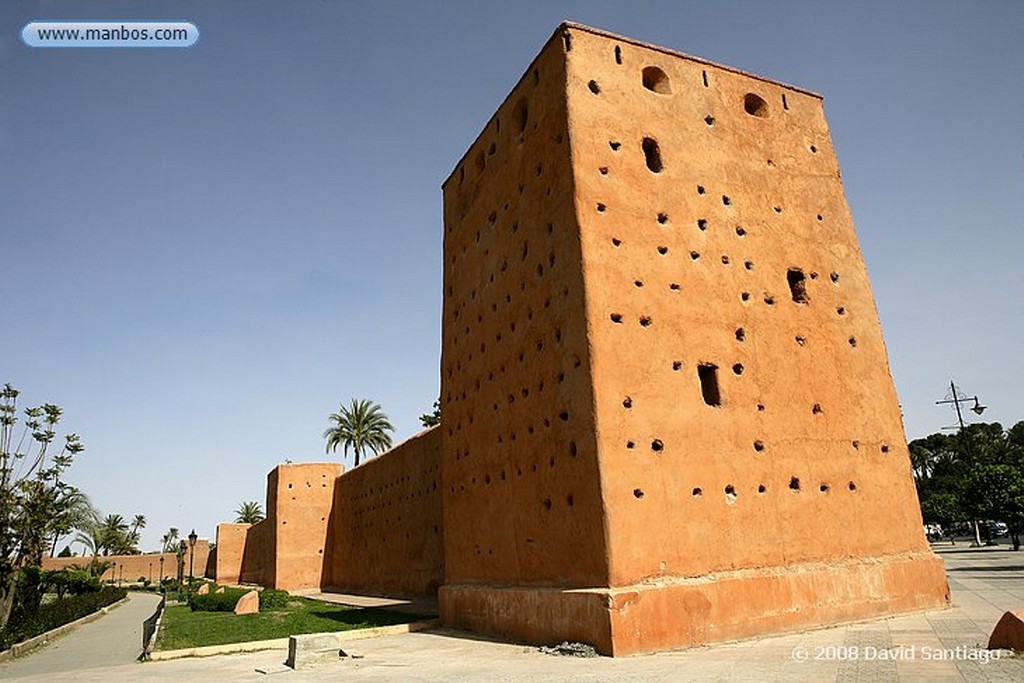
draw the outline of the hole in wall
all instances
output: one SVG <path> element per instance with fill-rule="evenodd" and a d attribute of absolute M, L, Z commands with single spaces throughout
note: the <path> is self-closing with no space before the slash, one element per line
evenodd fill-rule
<path fill-rule="evenodd" d="M 840 306 L 836 308 L 836 313 L 841 316 L 846 314 L 845 313 L 845 308 L 842 306 Z"/>
<path fill-rule="evenodd" d="M 628 440 L 626 443 L 626 448 L 629 449 L 634 449 L 635 447 L 635 442 Z"/>
<path fill-rule="evenodd" d="M 735 330 L 735 337 L 737 341 L 743 342 L 745 339 L 745 332 L 744 328 L 740 327 Z"/>
<path fill-rule="evenodd" d="M 622 315 L 618 313 L 613 313 L 609 315 L 612 322 L 617 324 L 621 324 L 622 320 Z"/>
<path fill-rule="evenodd" d="M 790 286 L 790 294 L 793 295 L 793 300 L 799 303 L 808 303 L 807 290 L 807 280 L 804 275 L 804 271 L 799 268 L 789 268 L 785 274 L 785 280 Z"/>
<path fill-rule="evenodd" d="M 571 456 L 575 458 L 578 453 L 577 446 L 575 441 L 569 441 L 569 452 Z"/>
<path fill-rule="evenodd" d="M 634 497 L 638 499 L 642 499 L 645 495 L 643 490 L 639 488 L 634 488 L 633 493 Z"/>
<path fill-rule="evenodd" d="M 838 282 L 840 278 L 839 274 L 834 271 L 830 273 L 830 280 L 834 283 L 838 283 Z"/>
<path fill-rule="evenodd" d="M 639 324 L 643 327 L 647 327 L 651 325 L 653 321 L 651 317 L 647 316 L 641 316 L 639 319 Z"/>
<path fill-rule="evenodd" d="M 633 405 L 633 402 L 631 398 L 632 397 L 626 396 L 622 402 L 623 407 L 627 409 L 631 409 Z"/>
<path fill-rule="evenodd" d="M 890 449 L 890 447 L 886 444 L 882 444 L 881 447 L 881 452 L 884 453 L 888 453 Z"/>
<path fill-rule="evenodd" d="M 599 171 L 601 175 L 607 175 L 609 170 L 608 167 L 601 167 L 600 166 Z"/>
<path fill-rule="evenodd" d="M 697 194 L 700 195 L 704 195 L 705 193 L 705 189 L 703 186 L 699 185 L 697 187 Z"/>
<path fill-rule="evenodd" d="M 635 279 L 634 284 L 637 288 L 640 288 L 644 286 L 644 284 L 642 280 L 636 280 Z"/>
<path fill-rule="evenodd" d="M 645 137 L 642 142 L 642 147 L 645 157 L 646 164 L 649 170 L 655 173 L 659 173 L 663 170 L 663 165 L 659 147 L 657 142 L 654 138 Z"/>
<path fill-rule="evenodd" d="M 809 146 L 809 149 L 811 153 L 817 153 L 817 151 L 818 151 L 816 146 L 812 144 L 812 145 Z"/>
<path fill-rule="evenodd" d="M 695 261 L 699 259 L 701 257 L 700 256 L 699 252 L 695 251 L 691 251 L 690 254 L 691 259 Z"/>
<path fill-rule="evenodd" d="M 756 452 L 763 452 L 765 447 L 763 442 L 759 440 L 755 440 L 753 443 L 753 447 Z"/>
<path fill-rule="evenodd" d="M 616 46 L 614 49 L 615 60 L 617 64 L 622 64 L 622 52 L 620 46 Z"/>
<path fill-rule="evenodd" d="M 663 70 L 656 66 L 649 66 L 642 69 L 642 81 L 643 87 L 653 92 L 660 94 L 672 94 L 670 81 L 667 75 Z"/>
<path fill-rule="evenodd" d="M 702 490 L 700 487 L 697 487 L 693 488 L 691 493 L 693 497 L 698 497 L 702 496 Z"/>
<path fill-rule="evenodd" d="M 702 70 L 702 79 L 704 87 L 708 87 L 709 84 L 706 70 Z"/>
<path fill-rule="evenodd" d="M 737 363 L 732 366 L 733 373 L 737 375 L 743 375 L 744 367 L 741 363 Z"/>
<path fill-rule="evenodd" d="M 799 478 L 794 476 L 790 479 L 789 488 L 794 491 L 800 491 L 800 482 Z"/>
<path fill-rule="evenodd" d="M 709 127 L 714 125 L 715 121 L 714 117 L 710 115 L 707 115 L 704 119 L 704 121 Z"/>
<path fill-rule="evenodd" d="M 781 96 L 782 103 L 784 110 L 788 110 L 789 109 L 788 104 L 787 97 L 785 93 L 782 93 Z"/>
<path fill-rule="evenodd" d="M 659 246 L 658 245 L 657 250 L 660 255 L 666 255 L 668 252 L 668 248 L 665 246 Z"/>
<path fill-rule="evenodd" d="M 606 205 L 602 203 L 597 203 L 596 206 L 596 210 L 600 213 L 602 213 L 606 211 Z"/>
<path fill-rule="evenodd" d="M 857 490 L 857 486 L 856 485 L 853 481 L 849 481 L 847 487 L 850 492 L 853 492 Z"/>
<path fill-rule="evenodd" d="M 618 141 L 609 141 L 609 145 L 612 151 L 617 151 L 621 148 L 621 143 Z"/>
<path fill-rule="evenodd" d="M 722 197 L 722 201 L 723 205 L 728 206 L 730 206 L 732 202 L 731 201 L 730 197 L 726 196 L 728 195 L 723 195 Z"/>
<path fill-rule="evenodd" d="M 680 371 L 682 367 L 682 362 L 680 361 L 674 361 L 672 365 L 673 372 L 674 371 Z"/>
<path fill-rule="evenodd" d="M 715 406 L 721 406 L 721 399 L 718 380 L 718 369 L 716 365 L 706 363 L 698 366 L 698 376 L 701 387 L 702 397 L 706 405 Z"/>
<path fill-rule="evenodd" d="M 654 439 L 651 444 L 651 449 L 656 452 L 661 452 L 664 448 L 663 442 L 659 439 Z"/>
<path fill-rule="evenodd" d="M 564 46 L 566 52 L 571 51 L 572 47 L 571 42 L 571 35 L 567 32 L 562 34 Z"/>
<path fill-rule="evenodd" d="M 612 238 L 611 240 L 613 247 L 617 247 L 621 246 L 622 242 L 619 238 Z"/>
<path fill-rule="evenodd" d="M 522 133 L 526 128 L 528 121 L 528 106 L 526 98 L 520 98 L 516 104 L 513 113 L 513 119 L 516 123 L 518 130 L 517 132 Z"/>
<path fill-rule="evenodd" d="M 736 234 L 740 237 L 744 237 L 746 234 L 746 229 L 741 226 L 737 226 L 735 230 Z"/>
<path fill-rule="evenodd" d="M 748 292 L 742 292 L 741 295 L 741 300 L 745 302 L 749 300 L 750 298 L 750 293 Z"/>
<path fill-rule="evenodd" d="M 763 404 L 759 403 L 755 406 L 758 412 L 762 412 L 765 410 L 765 406 Z"/>
<path fill-rule="evenodd" d="M 766 491 L 766 486 L 762 484 L 760 484 L 757 489 L 758 494 L 764 494 Z"/>
<path fill-rule="evenodd" d="M 774 305 L 775 301 L 773 296 L 769 294 L 766 294 L 764 298 L 764 302 L 765 304 L 770 306 Z"/>
<path fill-rule="evenodd" d="M 673 291 L 679 291 L 681 288 L 680 284 L 676 283 L 670 283 L 669 288 Z"/>
<path fill-rule="evenodd" d="M 702 231 L 707 231 L 708 223 L 707 219 L 697 219 L 697 227 Z"/>
<path fill-rule="evenodd" d="M 572 494 L 567 494 L 566 498 L 566 502 L 567 506 L 572 507 L 574 506 L 574 498 Z"/>
<path fill-rule="evenodd" d="M 546 498 L 542 500 L 542 505 L 545 510 L 550 510 L 552 507 L 552 502 L 550 499 Z"/>
<path fill-rule="evenodd" d="M 734 486 L 730 484 L 725 487 L 724 490 L 727 502 L 730 503 L 734 503 L 736 499 L 736 494 Z"/>
<path fill-rule="evenodd" d="M 721 261 L 723 265 L 729 265 L 730 263 L 730 258 L 728 255 L 724 255 L 721 257 Z"/>
<path fill-rule="evenodd" d="M 588 84 L 588 89 L 595 95 L 600 93 L 600 86 L 595 80 L 591 80 Z"/>
<path fill-rule="evenodd" d="M 668 215 L 665 213 L 659 213 L 657 216 L 657 222 L 662 225 L 666 224 L 668 221 Z"/>
<path fill-rule="evenodd" d="M 822 493 L 827 493 L 830 489 L 829 485 L 825 483 L 823 483 L 819 485 L 819 491 Z"/>
<path fill-rule="evenodd" d="M 823 410 L 820 404 L 816 403 L 812 405 L 812 414 L 822 414 Z"/>
<path fill-rule="evenodd" d="M 763 118 L 768 116 L 768 105 L 766 101 L 755 93 L 747 93 L 744 98 L 744 109 L 746 113 L 752 116 Z"/>
<path fill-rule="evenodd" d="M 851 347 L 857 347 L 858 342 L 856 338 L 852 336 L 848 338 L 848 342 Z"/>
<path fill-rule="evenodd" d="M 805 338 L 801 336 L 796 336 L 795 339 L 796 343 L 800 346 L 804 346 L 806 342 Z"/>

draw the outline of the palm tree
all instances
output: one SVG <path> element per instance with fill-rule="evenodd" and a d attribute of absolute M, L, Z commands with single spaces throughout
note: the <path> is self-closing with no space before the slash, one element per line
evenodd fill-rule
<path fill-rule="evenodd" d="M 253 501 L 243 501 L 239 508 L 235 510 L 236 518 L 235 523 L 255 524 L 263 520 L 265 517 L 260 503 Z"/>
<path fill-rule="evenodd" d="M 342 445 L 345 455 L 351 447 L 355 455 L 355 466 L 359 465 L 361 455 L 368 449 L 375 455 L 390 448 L 392 443 L 389 433 L 395 430 L 379 405 L 365 399 L 361 400 L 351 399 L 350 406 L 340 405 L 339 412 L 329 415 L 329 421 L 333 424 L 322 434 L 326 439 L 326 449 L 328 453 L 336 451 L 338 444 Z"/>
<path fill-rule="evenodd" d="M 174 552 L 176 547 L 179 536 L 179 532 L 178 528 L 172 527 L 162 536 L 161 540 L 163 544 L 163 552 L 165 553 Z"/>

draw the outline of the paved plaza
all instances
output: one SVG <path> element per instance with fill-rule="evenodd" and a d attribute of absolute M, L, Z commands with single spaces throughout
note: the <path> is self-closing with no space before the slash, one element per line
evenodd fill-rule
<path fill-rule="evenodd" d="M 282 670 L 285 651 L 235 655 L 36 672 L 29 666 L 34 658 L 46 657 L 47 648 L 15 662 L 0 666 L 0 679 L 40 683 L 66 680 L 78 683 L 121 681 L 270 681 L 280 683 L 305 681 L 520 682 L 579 681 L 595 683 L 706 681 L 866 682 L 943 683 L 986 681 L 1024 681 L 1024 656 L 984 650 L 991 629 L 1005 610 L 1024 608 L 1024 551 L 1013 553 L 1005 547 L 975 549 L 947 544 L 935 547 L 947 566 L 953 604 L 951 609 L 689 650 L 617 659 L 560 657 L 542 654 L 536 648 L 491 641 L 464 633 L 442 630 L 399 635 L 352 642 L 347 652 L 359 656 L 305 671 Z M 87 663 L 70 649 L 70 641 L 88 635 L 84 626 L 79 632 L 49 646 L 66 659 Z M 113 625 L 111 620 L 120 608 L 92 625 Z M 257 668 L 281 672 L 268 675 L 256 672 Z"/>

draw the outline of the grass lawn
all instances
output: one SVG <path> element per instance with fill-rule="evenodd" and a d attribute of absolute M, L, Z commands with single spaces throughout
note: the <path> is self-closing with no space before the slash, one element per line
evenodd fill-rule
<path fill-rule="evenodd" d="M 188 606 L 168 606 L 164 612 L 156 649 L 168 650 L 281 638 L 299 634 L 349 630 L 413 622 L 426 617 L 377 609 L 364 609 L 319 602 L 303 598 L 291 598 L 285 608 L 262 611 L 257 614 L 236 616 L 233 612 L 192 612 Z"/>

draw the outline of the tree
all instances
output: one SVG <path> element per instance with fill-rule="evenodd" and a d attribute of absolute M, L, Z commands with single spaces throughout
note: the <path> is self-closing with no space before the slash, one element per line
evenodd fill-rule
<path fill-rule="evenodd" d="M 176 548 L 178 544 L 179 534 L 178 528 L 170 527 L 167 533 L 164 534 L 161 539 L 163 545 L 162 552 L 165 553 L 175 552 Z"/>
<path fill-rule="evenodd" d="M 433 403 L 433 410 L 431 413 L 427 413 L 420 416 L 419 419 L 424 427 L 427 428 L 440 424 L 441 418 L 441 412 L 440 401 L 439 398 Z"/>
<path fill-rule="evenodd" d="M 1020 422 L 1005 432 L 999 423 L 974 423 L 954 435 L 938 433 L 910 442 L 911 460 L 924 521 L 945 525 L 964 520 L 997 520 L 1006 522 L 1014 549 L 1020 549 L 1020 535 L 1024 532 L 1024 422 Z"/>
<path fill-rule="evenodd" d="M 333 424 L 322 434 L 326 440 L 326 452 L 336 451 L 338 445 L 342 445 L 345 456 L 351 446 L 355 456 L 355 466 L 359 466 L 361 456 L 367 449 L 375 455 L 390 448 L 392 443 L 389 433 L 395 430 L 379 405 L 367 400 L 351 399 L 349 406 L 341 405 L 338 413 L 330 414 L 329 421 Z"/>
<path fill-rule="evenodd" d="M 261 521 L 265 518 L 261 505 L 255 501 L 243 501 L 239 508 L 235 510 L 236 518 L 235 523 L 255 524 Z"/>
<path fill-rule="evenodd" d="M 74 457 L 83 451 L 84 447 L 76 434 L 65 434 L 63 447 L 55 453 L 50 449 L 56 439 L 56 426 L 64 413 L 57 405 L 47 403 L 26 409 L 22 428 L 18 431 L 17 400 L 20 392 L 6 383 L 0 393 L 0 629 L 5 628 L 15 603 L 19 578 L 29 568 L 38 569 L 54 535 L 63 531 L 62 515 L 77 489 L 61 481 L 61 475 L 72 465 Z M 15 434 L 20 431 L 16 442 Z"/>

